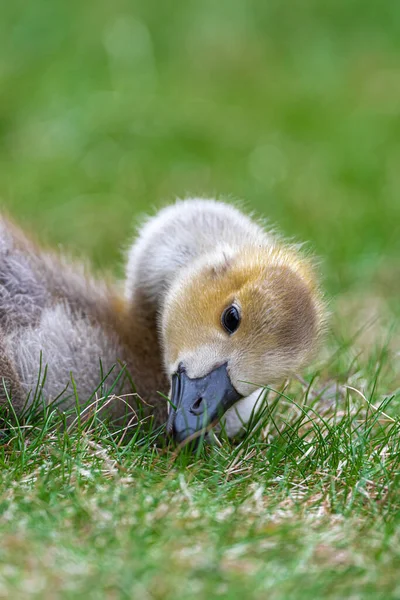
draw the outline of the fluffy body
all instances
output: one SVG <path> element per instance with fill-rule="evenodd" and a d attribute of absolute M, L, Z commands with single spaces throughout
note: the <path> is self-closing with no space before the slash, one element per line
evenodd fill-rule
<path fill-rule="evenodd" d="M 97 398 L 111 389 L 123 366 L 128 370 L 135 383 L 134 389 L 128 377 L 120 376 L 117 387 L 113 391 L 121 395 L 127 395 L 124 401 L 116 399 L 109 407 L 110 416 L 116 420 L 127 412 L 127 402 L 131 409 L 138 409 L 138 395 L 153 405 L 154 409 L 144 405 L 144 413 L 153 412 L 158 425 L 165 420 L 166 413 L 165 402 L 160 403 L 159 390 L 166 390 L 168 385 L 162 366 L 154 317 L 138 303 L 127 305 L 113 286 L 90 275 L 83 265 L 76 264 L 57 254 L 43 250 L 30 240 L 8 220 L 2 218 L 0 228 L 0 367 L 7 393 L 2 385 L 0 397 L 5 403 L 7 394 L 11 395 L 15 412 L 19 414 L 34 400 L 35 390 L 42 388 L 42 398 L 49 403 L 56 399 L 59 407 L 65 411 L 76 403 L 73 381 L 81 404 L 87 402 L 97 389 Z M 98 389 L 103 378 L 103 388 Z"/>
<path fill-rule="evenodd" d="M 226 425 L 229 435 L 237 433 L 248 420 L 260 395 L 259 386 L 276 383 L 302 368 L 315 350 L 323 324 L 323 304 L 312 265 L 295 248 L 280 243 L 260 225 L 232 206 L 211 200 L 191 199 L 164 208 L 143 224 L 128 255 L 124 298 L 120 297 L 116 287 L 92 277 L 84 269 L 51 252 L 44 251 L 30 241 L 11 223 L 3 218 L 0 227 L 0 373 L 11 392 L 17 413 L 37 385 L 40 360 L 48 367 L 42 394 L 48 403 L 62 394 L 62 409 L 76 403 L 71 387 L 71 372 L 82 403 L 90 398 L 100 382 L 102 374 L 115 367 L 104 384 L 111 387 L 122 365 L 126 365 L 137 391 L 158 425 L 167 418 L 167 404 L 157 392 L 168 393 L 170 376 L 182 363 L 191 378 L 203 376 L 225 362 L 233 385 L 244 398 L 225 414 Z M 241 326 L 230 337 L 221 325 L 221 314 L 233 302 L 241 310 Z M 116 418 L 125 412 L 125 403 L 115 401 L 110 413 Z M 133 391 L 126 377 L 116 391 L 124 395 Z M 130 396 L 129 403 L 134 410 L 137 405 L 137 396 Z"/>

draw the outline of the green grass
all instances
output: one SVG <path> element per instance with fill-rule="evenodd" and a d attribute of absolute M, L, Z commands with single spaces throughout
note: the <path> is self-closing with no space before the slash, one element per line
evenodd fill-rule
<path fill-rule="evenodd" d="M 400 3 L 350 0 L 292 2 L 235 0 L 154 2 L 37 0 L 34 4 L 18 1 L 0 7 L 0 192 L 3 208 L 43 239 L 91 259 L 96 268 L 122 274 L 121 251 L 129 241 L 137 215 L 181 195 L 196 194 L 238 198 L 293 239 L 306 240 L 319 256 L 332 316 L 326 347 L 301 381 L 294 381 L 277 400 L 271 391 L 262 424 L 235 445 L 227 442 L 203 449 L 199 457 L 155 447 L 153 437 L 137 428 L 130 442 L 96 422 L 60 433 L 58 416 L 52 412 L 3 433 L 0 449 L 0 598 L 131 598 L 168 600 L 218 598 L 290 599 L 327 598 L 399 598 L 400 553 L 400 424 L 399 415 L 400 177 Z"/>

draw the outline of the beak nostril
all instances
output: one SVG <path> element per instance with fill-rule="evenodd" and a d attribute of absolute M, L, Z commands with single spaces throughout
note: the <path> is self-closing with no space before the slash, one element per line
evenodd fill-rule
<path fill-rule="evenodd" d="M 197 398 L 190 408 L 190 412 L 192 412 L 192 414 L 201 414 L 203 411 L 203 398 L 201 397 Z"/>

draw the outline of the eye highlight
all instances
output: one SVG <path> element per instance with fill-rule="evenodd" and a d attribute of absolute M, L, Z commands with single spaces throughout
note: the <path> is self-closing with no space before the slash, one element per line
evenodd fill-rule
<path fill-rule="evenodd" d="M 223 313 L 221 318 L 221 322 L 224 328 L 229 334 L 233 334 L 238 328 L 240 324 L 240 315 L 238 307 L 233 304 L 225 309 Z"/>

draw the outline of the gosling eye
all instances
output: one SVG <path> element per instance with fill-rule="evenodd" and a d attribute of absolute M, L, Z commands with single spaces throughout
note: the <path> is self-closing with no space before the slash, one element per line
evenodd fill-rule
<path fill-rule="evenodd" d="M 223 313 L 221 318 L 221 322 L 224 328 L 229 334 L 233 334 L 238 328 L 240 324 L 240 315 L 238 307 L 233 304 L 225 309 Z"/>

